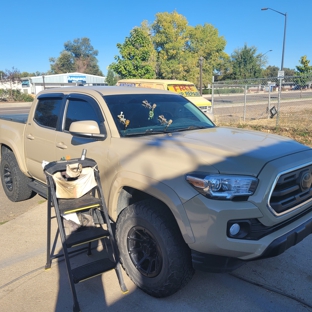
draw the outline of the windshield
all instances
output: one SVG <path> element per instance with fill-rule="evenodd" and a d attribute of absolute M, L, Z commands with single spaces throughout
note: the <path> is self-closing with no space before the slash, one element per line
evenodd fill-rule
<path fill-rule="evenodd" d="M 185 97 L 200 97 L 200 94 L 195 85 L 187 84 L 169 84 L 167 88 L 169 91 L 177 93 Z"/>
<path fill-rule="evenodd" d="M 147 135 L 159 133 L 182 131 L 189 130 L 214 127 L 213 122 L 199 109 L 185 98 L 181 96 L 173 94 L 123 94 L 121 95 L 111 95 L 103 97 L 107 104 L 121 136 L 123 137 L 141 135 Z"/>

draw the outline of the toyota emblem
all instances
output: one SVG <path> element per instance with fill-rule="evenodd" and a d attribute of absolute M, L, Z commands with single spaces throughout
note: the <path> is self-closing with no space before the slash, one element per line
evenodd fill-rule
<path fill-rule="evenodd" d="M 312 183 L 312 176 L 310 172 L 306 172 L 302 175 L 301 179 L 300 184 L 302 190 L 305 191 L 309 189 L 311 187 Z"/>

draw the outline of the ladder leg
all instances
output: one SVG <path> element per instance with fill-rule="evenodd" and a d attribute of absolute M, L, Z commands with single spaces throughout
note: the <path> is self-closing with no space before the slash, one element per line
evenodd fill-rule
<path fill-rule="evenodd" d="M 74 304 L 73 308 L 73 312 L 81 312 L 78 302 L 75 304 Z"/>
<path fill-rule="evenodd" d="M 51 268 L 51 198 L 50 191 L 48 191 L 48 195 L 47 214 L 47 256 L 46 261 L 45 270 L 47 270 Z"/>
<path fill-rule="evenodd" d="M 118 262 L 116 266 L 115 270 L 119 283 L 121 290 L 124 294 L 129 292 L 128 291 L 128 290 L 125 284 L 122 276 L 121 267 L 120 263 Z"/>
<path fill-rule="evenodd" d="M 68 252 L 67 250 L 65 230 L 63 226 L 62 217 L 61 217 L 59 212 L 58 207 L 55 207 L 55 210 L 58 223 L 59 231 L 62 243 L 63 255 L 64 255 L 67 272 L 68 277 L 69 279 L 70 287 L 72 292 L 73 300 L 74 304 L 73 309 L 74 312 L 80 312 L 80 308 L 79 305 L 73 276 Z"/>

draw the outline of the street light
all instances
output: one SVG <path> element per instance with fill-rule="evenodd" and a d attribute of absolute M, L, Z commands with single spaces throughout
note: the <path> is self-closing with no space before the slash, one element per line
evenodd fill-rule
<path fill-rule="evenodd" d="M 202 97 L 202 68 L 204 59 L 201 55 L 199 58 L 200 75 L 200 94 Z"/>
<path fill-rule="evenodd" d="M 260 54 L 260 67 L 262 67 L 262 57 L 268 53 L 269 52 L 273 51 L 274 50 L 269 50 L 263 54 Z"/>
<path fill-rule="evenodd" d="M 284 28 L 283 45 L 282 53 L 281 70 L 282 71 L 284 67 L 284 57 L 285 47 L 286 33 L 287 17 L 287 13 L 283 13 L 279 11 L 275 10 L 271 8 L 263 8 L 260 10 L 271 10 L 284 16 L 285 17 Z"/>
<path fill-rule="evenodd" d="M 285 17 L 284 28 L 283 45 L 282 54 L 281 67 L 281 71 L 283 71 L 284 65 L 284 53 L 285 49 L 286 31 L 287 17 L 287 13 L 283 13 L 279 11 L 275 10 L 271 8 L 263 8 L 260 10 L 271 10 L 275 12 L 284 16 Z M 278 99 L 278 104 L 277 115 L 276 124 L 278 127 L 279 123 L 280 101 L 281 97 L 282 79 L 284 77 L 277 77 L 279 78 L 279 82 Z"/>

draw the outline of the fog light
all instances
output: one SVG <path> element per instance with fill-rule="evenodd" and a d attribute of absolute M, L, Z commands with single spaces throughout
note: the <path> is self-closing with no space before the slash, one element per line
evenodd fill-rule
<path fill-rule="evenodd" d="M 230 227 L 229 231 L 231 236 L 234 236 L 239 233 L 240 229 L 240 225 L 236 223 L 235 223 Z"/>

